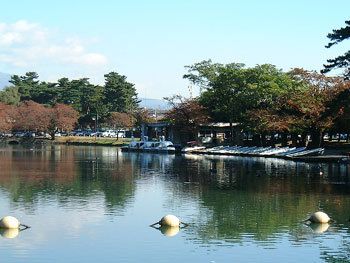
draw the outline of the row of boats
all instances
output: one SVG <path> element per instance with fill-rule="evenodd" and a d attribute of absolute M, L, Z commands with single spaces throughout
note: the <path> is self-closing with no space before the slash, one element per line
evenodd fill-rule
<path fill-rule="evenodd" d="M 306 147 L 275 147 L 277 148 L 271 147 L 260 147 L 252 146 L 254 147 L 232 146 L 219 146 L 217 147 L 208 148 L 202 147 L 193 147 L 193 149 L 188 148 L 183 149 L 184 153 L 211 154 L 220 155 L 227 155 L 250 156 L 277 157 L 284 157 L 289 158 L 309 156 L 316 156 L 324 154 L 324 148 L 307 149 Z"/>
<path fill-rule="evenodd" d="M 228 155 L 249 156 L 259 156 L 272 157 L 291 158 L 309 156 L 316 156 L 324 154 L 324 148 L 308 149 L 305 147 L 260 147 L 252 146 L 254 147 L 234 146 L 220 146 L 208 148 L 201 146 L 192 146 L 181 148 L 177 147 L 170 141 L 160 140 L 162 141 L 133 141 L 127 146 L 122 147 L 122 151 L 129 151 L 152 152 L 159 152 L 170 153 L 181 152 L 187 154 L 193 153 L 194 154 Z"/>

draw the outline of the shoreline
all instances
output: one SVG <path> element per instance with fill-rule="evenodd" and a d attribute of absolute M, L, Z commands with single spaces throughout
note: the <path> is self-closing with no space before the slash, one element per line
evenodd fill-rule
<path fill-rule="evenodd" d="M 1 141 L 10 144 L 63 144 L 67 145 L 84 146 L 98 146 L 121 147 L 127 145 L 131 142 L 131 138 L 118 138 L 98 137 L 93 137 L 65 136 L 57 137 L 53 140 L 42 138 L 2 138 Z M 334 143 L 323 146 L 326 148 L 324 155 L 316 156 L 311 156 L 288 158 L 282 158 L 280 159 L 290 160 L 298 162 L 309 162 L 332 163 L 339 163 L 350 164 L 350 151 L 349 144 L 337 145 Z M 195 151 L 190 154 L 202 155 L 203 153 Z M 231 155 L 234 156 L 241 156 L 239 155 Z M 228 155 L 227 153 L 222 155 Z"/>
<path fill-rule="evenodd" d="M 65 136 L 60 137 L 56 137 L 55 140 L 52 140 L 44 138 L 2 138 L 1 142 L 14 145 L 17 144 L 58 144 L 75 145 L 108 146 L 114 146 L 119 147 L 130 144 L 131 138 L 118 138 L 118 141 L 116 138 L 92 137 Z"/>

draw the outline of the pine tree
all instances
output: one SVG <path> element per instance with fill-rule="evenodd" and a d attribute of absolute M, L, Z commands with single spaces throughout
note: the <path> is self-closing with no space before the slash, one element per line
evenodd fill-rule
<path fill-rule="evenodd" d="M 324 69 L 320 72 L 325 73 L 326 73 L 334 69 L 339 68 L 343 68 L 345 69 L 344 76 L 346 79 L 350 79 L 350 50 L 345 53 L 333 59 L 328 59 L 327 62 L 329 63 L 324 65 Z M 327 37 L 331 40 L 325 48 L 329 48 L 336 44 L 337 44 L 345 40 L 350 38 L 350 20 L 346 21 L 345 22 L 346 26 L 342 28 L 333 30 L 333 32 L 328 34 Z"/>

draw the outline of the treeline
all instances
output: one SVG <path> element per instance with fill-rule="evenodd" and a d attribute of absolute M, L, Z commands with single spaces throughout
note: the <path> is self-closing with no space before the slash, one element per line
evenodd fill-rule
<path fill-rule="evenodd" d="M 31 101 L 48 106 L 56 105 L 57 103 L 69 105 L 79 113 L 79 124 L 82 126 L 88 126 L 93 122 L 97 115 L 102 122 L 109 116 L 111 112 L 121 112 L 125 113 L 134 112 L 138 107 L 138 100 L 136 90 L 133 84 L 127 81 L 126 77 L 115 72 L 111 72 L 105 75 L 105 85 L 95 85 L 90 83 L 88 78 L 83 78 L 75 80 L 70 80 L 67 78 L 62 78 L 54 83 L 39 81 L 39 77 L 37 73 L 33 72 L 27 72 L 24 76 L 12 75 L 10 82 L 12 86 L 5 88 L 0 94 L 0 101 L 6 104 L 17 105 L 24 101 Z"/>
<path fill-rule="evenodd" d="M 55 83 L 39 81 L 38 73 L 32 72 L 27 72 L 24 76 L 12 75 L 10 82 L 12 85 L 0 92 L 0 101 L 1 105 L 0 116 L 0 131 L 19 130 L 48 131 L 52 134 L 54 130 L 65 130 L 74 128 L 72 127 L 91 128 L 95 129 L 101 127 L 127 128 L 137 126 L 142 122 L 148 120 L 148 112 L 138 107 L 139 102 L 134 84 L 127 81 L 126 77 L 115 72 L 111 72 L 105 75 L 105 81 L 104 85 L 95 85 L 89 82 L 89 78 L 83 78 L 75 80 L 70 80 L 67 78 L 61 78 Z M 71 125 L 62 125 L 52 126 L 53 120 L 49 125 L 47 120 L 51 118 L 49 111 L 53 111 L 58 109 L 70 112 L 71 119 L 64 117 L 66 123 L 74 123 Z M 27 119 L 20 118 L 23 111 L 27 112 Z"/>
<path fill-rule="evenodd" d="M 310 136 L 312 141 L 311 146 L 320 146 L 324 132 L 333 133 L 350 133 L 350 82 L 340 77 L 328 77 L 314 71 L 307 71 L 303 69 L 294 69 L 288 72 L 284 72 L 272 65 L 266 64 L 248 68 L 243 64 L 221 64 L 206 60 L 187 67 L 188 73 L 183 76 L 201 88 L 201 95 L 196 99 L 180 101 L 174 104 L 178 109 L 167 114 L 167 118 L 174 123 L 178 130 L 187 130 L 183 127 L 191 127 L 194 136 L 202 120 L 209 118 L 214 122 L 227 122 L 231 124 L 231 141 L 235 144 L 242 143 L 243 133 L 253 135 L 253 141 L 255 145 L 266 145 L 266 138 L 273 138 L 277 134 L 282 137 L 282 143 L 287 145 L 287 140 L 291 139 L 295 145 L 300 144 L 305 144 L 307 136 Z M 170 101 L 180 98 L 172 97 Z"/>
<path fill-rule="evenodd" d="M 311 136 L 312 146 L 320 146 L 324 133 L 350 133 L 350 82 L 340 77 L 328 77 L 319 73 L 302 69 L 294 69 L 286 73 L 270 64 L 259 65 L 249 68 L 240 63 L 222 64 L 207 60 L 188 66 L 184 78 L 201 89 L 200 95 L 194 99 L 185 99 L 181 96 L 174 96 L 166 99 L 174 106 L 165 115 L 164 119 L 172 123 L 184 142 L 196 139 L 200 125 L 210 122 L 227 122 L 231 124 L 230 141 L 234 144 L 241 144 L 244 134 L 252 135 L 254 145 L 265 145 L 268 138 L 274 138 L 277 133 L 285 146 L 290 139 L 296 145 L 305 145 L 307 136 Z M 122 128 L 138 127 L 143 122 L 151 121 L 147 112 L 138 108 L 138 100 L 134 85 L 126 81 L 126 77 L 114 72 L 105 75 L 105 82 L 104 86 L 91 84 L 87 78 L 72 80 L 61 78 L 56 83 L 40 82 L 36 73 L 30 71 L 23 76 L 14 75 L 11 79 L 11 86 L 0 92 L 0 131 L 19 130 L 48 131 L 52 134 L 57 130 L 71 130 L 77 123 L 82 127 L 96 128 L 97 121 L 107 127 Z"/>
<path fill-rule="evenodd" d="M 79 116 L 78 112 L 68 105 L 58 103 L 51 107 L 48 107 L 32 101 L 25 101 L 17 105 L 12 105 L 0 103 L 0 128 L 1 132 L 19 131 L 44 132 L 49 133 L 54 140 L 54 135 L 57 130 L 71 131 L 75 126 Z"/>

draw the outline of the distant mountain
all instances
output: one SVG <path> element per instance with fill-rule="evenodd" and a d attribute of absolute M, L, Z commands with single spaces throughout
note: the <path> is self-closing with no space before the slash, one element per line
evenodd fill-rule
<path fill-rule="evenodd" d="M 11 83 L 9 83 L 10 78 L 11 80 L 11 76 L 10 74 L 2 73 L 0 71 L 0 90 L 1 90 L 5 87 L 11 85 Z"/>
<path fill-rule="evenodd" d="M 140 98 L 141 102 L 139 103 L 140 107 L 149 109 L 166 110 L 170 108 L 170 106 L 167 101 L 159 99 L 158 99 Z"/>

